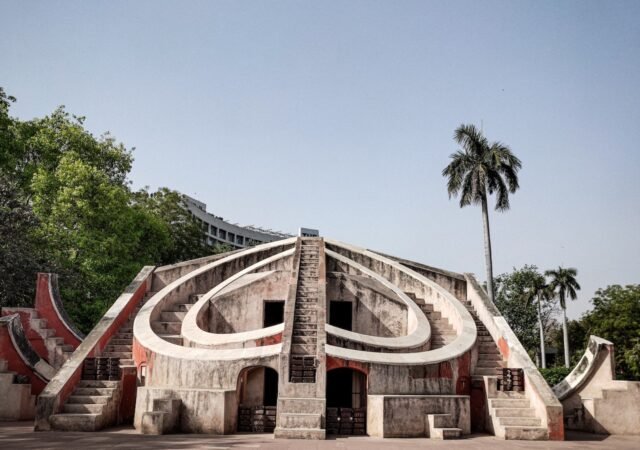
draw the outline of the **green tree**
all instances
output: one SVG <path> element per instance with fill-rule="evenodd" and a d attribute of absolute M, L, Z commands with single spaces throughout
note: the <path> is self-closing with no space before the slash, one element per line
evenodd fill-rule
<path fill-rule="evenodd" d="M 63 295 L 68 300 L 70 313 L 78 320 L 78 325 L 86 331 L 104 312 L 118 295 L 124 285 L 133 278 L 142 265 L 155 263 L 161 259 L 162 249 L 171 244 L 168 231 L 162 222 L 143 208 L 133 208 L 129 205 L 130 195 L 125 186 L 113 182 L 105 172 L 78 158 L 76 154 L 70 152 L 63 155 L 53 173 L 40 167 L 33 178 L 32 184 L 34 209 L 41 222 L 38 234 L 50 244 L 55 260 L 68 271 L 75 271 L 76 275 L 61 285 Z"/>
<path fill-rule="evenodd" d="M 134 204 L 153 214 L 156 218 L 162 222 L 169 232 L 170 236 L 170 243 L 162 251 L 160 263 L 167 264 L 193 259 L 221 252 L 217 248 L 210 245 L 205 241 L 201 227 L 188 210 L 184 196 L 178 192 L 162 186 L 155 192 L 150 193 L 147 188 L 134 193 L 133 198 Z"/>
<path fill-rule="evenodd" d="M 512 272 L 499 275 L 495 278 L 496 297 L 495 304 L 505 318 L 516 335 L 529 354 L 534 357 L 540 345 L 537 303 L 528 303 L 523 299 L 529 288 L 544 279 L 535 265 L 527 265 L 518 269 L 514 268 Z M 556 311 L 553 303 L 543 302 L 541 306 L 541 315 L 545 337 L 554 324 L 553 317 Z"/>
<path fill-rule="evenodd" d="M 566 301 L 567 297 L 572 300 L 577 299 L 577 290 L 581 289 L 576 279 L 577 273 L 577 269 L 573 268 L 566 268 L 558 267 L 558 270 L 547 270 L 544 275 L 550 278 L 549 289 L 558 297 L 563 316 L 562 326 L 563 330 L 563 347 L 564 351 L 565 367 L 570 367 L 570 348 L 566 312 Z"/>
<path fill-rule="evenodd" d="M 626 286 L 612 285 L 604 289 L 599 289 L 592 300 L 594 308 L 582 316 L 581 321 L 588 335 L 595 335 L 611 341 L 615 346 L 616 368 L 619 377 L 625 379 L 640 379 L 640 284 Z"/>
<path fill-rule="evenodd" d="M 485 136 L 473 125 L 463 125 L 455 129 L 454 140 L 463 148 L 450 156 L 451 161 L 441 174 L 448 179 L 448 189 L 449 197 L 460 195 L 460 208 L 473 204 L 480 204 L 482 208 L 487 284 L 489 298 L 494 301 L 494 291 L 492 255 L 488 209 L 488 196 L 495 193 L 496 197 L 495 211 L 505 211 L 510 208 L 509 193 L 514 193 L 519 187 L 517 174 L 521 166 L 521 162 L 512 152 L 509 147 L 499 142 L 489 143 Z"/>

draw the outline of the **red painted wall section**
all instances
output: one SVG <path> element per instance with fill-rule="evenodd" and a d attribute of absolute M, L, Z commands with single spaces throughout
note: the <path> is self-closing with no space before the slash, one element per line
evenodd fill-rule
<path fill-rule="evenodd" d="M 4 307 L 2 310 L 2 316 L 12 315 L 16 313 L 20 315 L 20 321 L 25 334 L 31 345 L 38 355 L 50 363 L 48 351 L 44 340 L 46 337 L 42 335 L 32 328 L 31 323 L 32 311 L 36 310 L 29 308 L 18 308 Z"/>
<path fill-rule="evenodd" d="M 8 364 L 8 370 L 27 377 L 30 379 L 31 385 L 31 392 L 36 395 L 40 394 L 47 384 L 35 374 L 30 367 L 26 365 L 20 355 L 15 349 L 8 330 L 4 327 L 0 327 L 0 359 L 6 360 Z"/>
<path fill-rule="evenodd" d="M 265 346 L 277 344 L 282 342 L 282 333 L 281 333 L 271 336 L 267 336 L 263 338 L 257 339 L 255 341 L 255 345 L 258 346 Z"/>
<path fill-rule="evenodd" d="M 509 347 L 507 341 L 502 337 L 501 336 L 497 343 L 500 352 L 502 356 L 505 360 L 507 360 L 509 356 Z"/>
<path fill-rule="evenodd" d="M 53 274 L 47 273 L 38 273 L 36 289 L 35 308 L 40 317 L 47 320 L 47 327 L 56 330 L 56 336 L 64 339 L 65 344 L 73 345 L 75 349 L 80 344 L 81 340 L 77 337 L 69 330 L 57 311 L 54 302 L 51 281 Z"/>
<path fill-rule="evenodd" d="M 457 358 L 456 363 L 457 370 L 456 391 L 457 395 L 471 395 L 471 379 L 470 375 L 471 359 L 471 354 L 472 353 L 468 352 Z"/>
<path fill-rule="evenodd" d="M 330 356 L 327 356 L 326 365 L 326 370 L 328 371 L 339 368 L 349 368 L 363 373 L 368 376 L 369 374 L 369 368 L 368 364 L 351 361 L 343 360 L 343 359 Z"/>

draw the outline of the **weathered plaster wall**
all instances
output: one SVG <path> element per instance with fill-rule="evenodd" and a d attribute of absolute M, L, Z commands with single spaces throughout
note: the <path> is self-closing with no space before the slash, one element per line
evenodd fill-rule
<path fill-rule="evenodd" d="M 234 333 L 248 331 L 263 328 L 264 320 L 264 300 L 285 300 L 288 292 L 288 282 L 291 276 L 291 271 L 278 271 L 267 277 L 248 284 L 243 284 L 242 279 L 238 280 L 239 288 L 231 289 L 228 293 L 217 296 L 210 303 L 209 310 L 208 331 L 215 333 Z"/>
<path fill-rule="evenodd" d="M 389 438 L 400 437 L 428 437 L 427 414 L 451 414 L 457 427 L 461 429 L 463 435 L 470 434 L 470 409 L 468 396 L 448 395 L 441 396 L 395 395 L 369 395 L 367 413 L 367 427 L 369 435 L 373 437 Z"/>
<path fill-rule="evenodd" d="M 334 272 L 327 275 L 327 310 L 329 315 L 329 306 L 331 301 L 351 301 L 353 318 L 352 331 L 362 334 L 385 337 L 403 336 L 407 334 L 407 306 L 397 298 L 394 292 L 367 277 Z"/>

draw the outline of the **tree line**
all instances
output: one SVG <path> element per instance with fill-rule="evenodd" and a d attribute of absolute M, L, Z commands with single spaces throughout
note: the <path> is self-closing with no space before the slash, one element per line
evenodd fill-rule
<path fill-rule="evenodd" d="M 59 273 L 61 294 L 68 312 L 79 328 L 86 332 L 93 326 L 143 266 L 169 264 L 226 250 L 209 246 L 203 239 L 202 229 L 186 209 L 182 195 L 168 188 L 161 188 L 154 192 L 145 189 L 134 191 L 128 178 L 133 162 L 133 152 L 108 133 L 96 137 L 86 130 L 83 117 L 70 114 L 63 106 L 44 117 L 25 121 L 11 116 L 10 107 L 17 100 L 0 87 L 0 306 L 31 306 L 33 301 L 36 272 L 45 271 Z"/>

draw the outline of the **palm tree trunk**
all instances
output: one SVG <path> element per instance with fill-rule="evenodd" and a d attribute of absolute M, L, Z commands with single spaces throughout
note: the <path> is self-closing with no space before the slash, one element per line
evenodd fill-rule
<path fill-rule="evenodd" d="M 486 194 L 482 198 L 482 210 L 484 234 L 484 240 L 487 281 L 487 293 L 492 303 L 494 300 L 493 273 L 491 244 L 488 208 Z"/>
<path fill-rule="evenodd" d="M 566 313 L 566 308 L 563 308 L 563 331 L 564 349 L 565 365 L 568 369 L 570 366 L 569 346 L 568 329 Z"/>
<path fill-rule="evenodd" d="M 546 358 L 544 338 L 544 333 L 542 320 L 541 309 L 541 300 L 538 296 L 537 302 L 538 310 L 538 318 L 539 326 L 540 340 L 541 362 L 541 367 L 546 369 Z"/>

